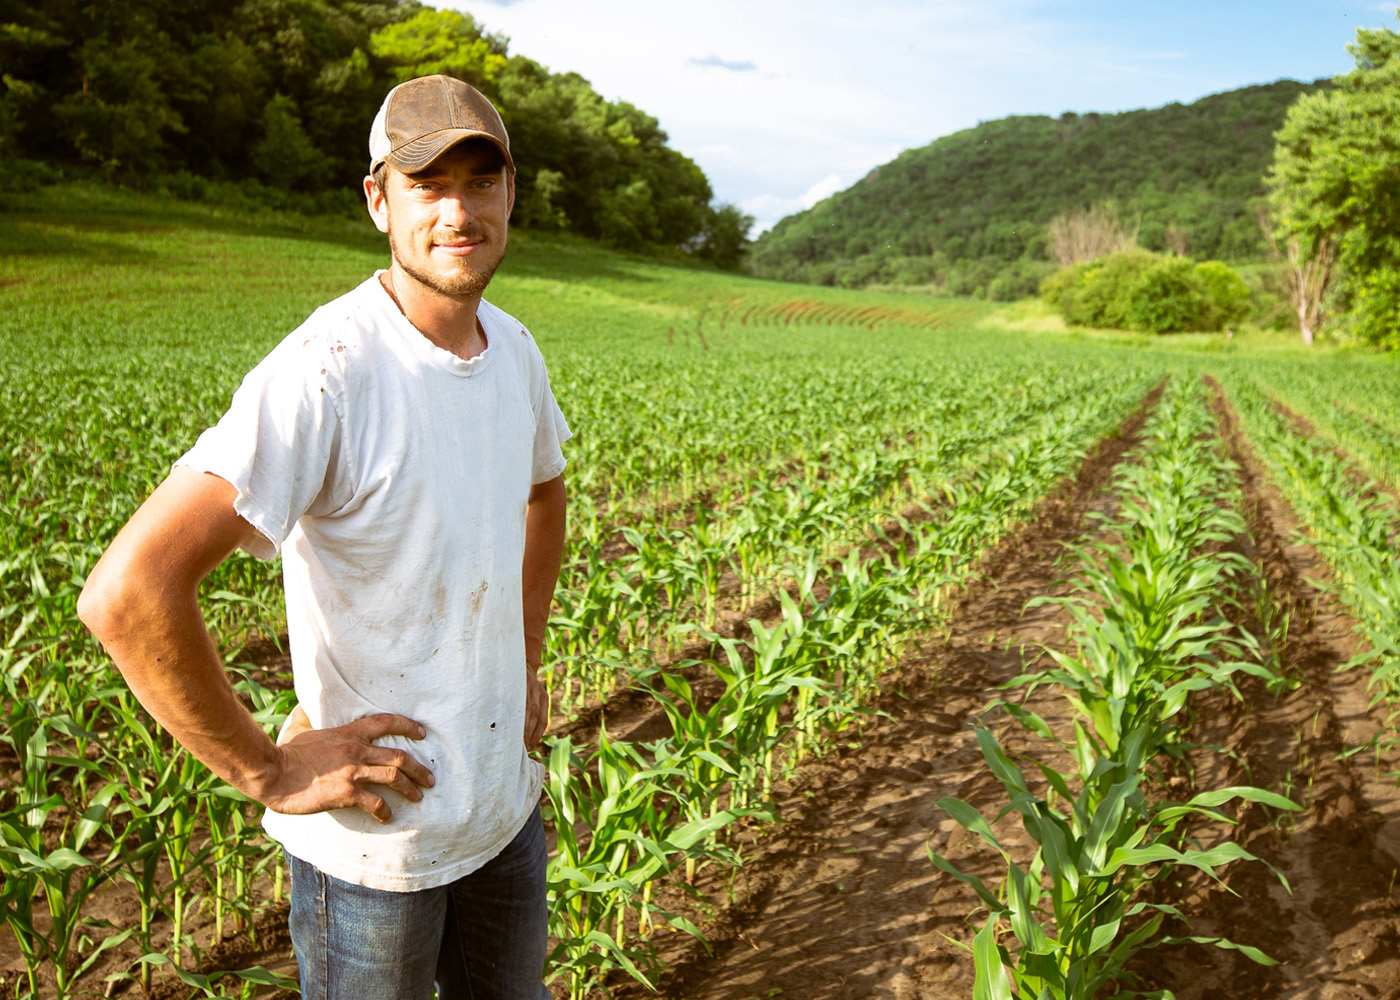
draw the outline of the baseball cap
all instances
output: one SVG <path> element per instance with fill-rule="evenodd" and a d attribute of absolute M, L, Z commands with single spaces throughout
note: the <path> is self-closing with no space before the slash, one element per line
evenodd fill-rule
<path fill-rule="evenodd" d="M 509 149 L 509 138 L 499 114 L 488 98 L 473 87 L 457 79 L 443 75 L 431 75 L 406 81 L 391 90 L 378 111 L 370 132 L 371 174 L 383 161 L 406 173 L 422 170 L 453 145 L 470 138 L 487 139 L 501 151 L 508 170 L 514 173 L 515 167 Z"/>

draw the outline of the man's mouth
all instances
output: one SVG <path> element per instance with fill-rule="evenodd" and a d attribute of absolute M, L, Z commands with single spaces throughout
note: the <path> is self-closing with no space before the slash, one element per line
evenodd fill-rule
<path fill-rule="evenodd" d="M 456 255 L 468 255 L 473 252 L 475 248 L 486 242 L 485 234 L 474 232 L 467 232 L 459 234 L 445 235 L 434 238 L 433 243 L 433 249 Z"/>
<path fill-rule="evenodd" d="M 461 239 L 448 241 L 434 241 L 433 248 L 455 255 L 468 255 L 485 241 L 478 239 Z"/>

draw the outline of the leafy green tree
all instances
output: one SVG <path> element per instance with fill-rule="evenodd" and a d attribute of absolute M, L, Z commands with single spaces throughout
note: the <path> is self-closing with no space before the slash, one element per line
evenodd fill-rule
<path fill-rule="evenodd" d="M 1357 67 L 1334 81 L 1335 88 L 1300 98 L 1290 109 L 1280 132 L 1269 182 L 1276 238 L 1307 261 L 1328 253 L 1334 242 L 1340 282 L 1339 305 L 1351 311 L 1351 333 L 1364 342 L 1400 348 L 1400 234 L 1395 221 L 1400 218 L 1400 57 L 1400 34 L 1386 29 L 1360 30 L 1350 49 Z"/>
<path fill-rule="evenodd" d="M 409 19 L 384 26 L 370 37 L 369 52 L 388 67 L 393 82 L 398 83 L 420 76 L 442 74 L 466 81 L 489 95 L 494 94 L 501 74 L 507 63 L 505 40 L 499 36 L 483 33 L 471 16 L 454 10 L 422 9 Z"/>
<path fill-rule="evenodd" d="M 436 9 L 412 0 L 145 0 L 0 0 L 0 155 L 101 172 L 119 183 L 153 185 L 199 198 L 214 180 L 260 179 L 274 186 L 316 195 L 318 206 L 356 188 L 367 167 L 367 128 L 389 87 L 413 76 L 443 72 L 472 82 L 498 103 L 519 165 L 517 223 L 552 230 L 566 230 L 636 249 L 657 245 L 697 250 L 714 215 L 708 179 L 695 163 L 671 147 L 657 120 L 629 103 L 606 101 L 578 74 L 555 74 L 523 57 L 508 55 L 505 38 L 484 32 L 468 14 Z M 32 183 L 39 171 L 10 170 L 4 183 Z"/>
<path fill-rule="evenodd" d="M 160 80 L 160 64 L 154 54 L 133 38 L 117 43 L 104 39 L 88 39 L 76 57 L 83 77 L 80 91 L 65 96 L 53 110 L 59 129 L 82 159 L 99 164 L 108 174 L 158 170 L 164 165 L 163 146 L 166 135 L 186 132 L 184 121 L 170 104 Z"/>
<path fill-rule="evenodd" d="M 708 211 L 705 225 L 697 239 L 696 254 L 725 270 L 740 270 L 749 244 L 748 235 L 755 219 L 732 204 L 722 204 Z"/>
<path fill-rule="evenodd" d="M 277 187 L 293 188 L 308 180 L 315 179 L 325 169 L 326 158 L 314 145 L 304 131 L 295 103 L 288 97 L 279 94 L 266 104 L 262 118 L 262 137 L 254 147 L 253 162 L 265 180 Z"/>

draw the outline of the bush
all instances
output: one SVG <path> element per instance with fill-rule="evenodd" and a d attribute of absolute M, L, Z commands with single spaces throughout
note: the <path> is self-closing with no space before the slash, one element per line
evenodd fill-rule
<path fill-rule="evenodd" d="M 1048 305 L 1064 314 L 1067 307 L 1067 300 L 1071 300 L 1080 285 L 1083 274 L 1089 265 L 1079 264 L 1065 267 L 1054 272 L 1041 281 L 1039 287 L 1040 296 Z"/>
<path fill-rule="evenodd" d="M 1155 333 L 1169 333 L 1204 328 L 1211 305 L 1207 284 L 1189 260 L 1167 257 L 1158 260 L 1134 281 L 1128 296 L 1127 320 L 1132 329 Z"/>
<path fill-rule="evenodd" d="M 1251 289 L 1234 269 L 1217 260 L 1194 264 L 1186 259 L 1135 249 L 1108 255 L 1091 263 L 1072 265 L 1049 275 L 1039 284 L 1043 301 L 1059 311 L 1068 324 L 1164 333 L 1188 330 L 1219 330 L 1242 321 L 1251 312 Z"/>
<path fill-rule="evenodd" d="M 1089 264 L 1083 271 L 1077 288 L 1063 300 L 1061 310 L 1069 324 L 1119 329 L 1128 329 L 1132 289 L 1142 274 L 1162 257 L 1148 251 L 1135 249 L 1111 254 Z"/>
<path fill-rule="evenodd" d="M 1222 330 L 1235 326 L 1251 313 L 1251 292 L 1243 277 L 1227 264 L 1217 260 L 1209 260 L 1196 265 L 1195 273 L 1204 283 L 1208 301 L 1204 330 Z"/>
<path fill-rule="evenodd" d="M 1400 349 L 1400 271 L 1393 267 L 1382 266 L 1352 279 L 1351 288 L 1353 295 L 1349 334 L 1362 342 L 1390 350 Z"/>
<path fill-rule="evenodd" d="M 1001 266 L 996 275 L 987 286 L 987 295 L 991 300 L 1004 302 L 1015 301 L 1034 295 L 1053 266 L 1047 262 L 1022 259 L 1009 264 Z"/>

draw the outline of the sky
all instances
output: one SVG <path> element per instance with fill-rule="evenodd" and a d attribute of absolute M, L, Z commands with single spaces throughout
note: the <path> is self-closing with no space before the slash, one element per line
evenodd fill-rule
<path fill-rule="evenodd" d="M 607 100 L 626 100 L 659 120 L 674 147 L 697 162 L 709 178 L 718 202 L 734 203 L 757 220 L 753 235 L 857 181 L 873 168 L 938 137 L 1007 115 L 1124 110 L 1189 102 L 1208 94 L 1283 78 L 1310 80 L 1345 72 L 1353 63 L 1346 49 L 1359 27 L 1396 27 L 1396 4 L 1366 0 L 1175 0 L 862 0 L 706 0 L 705 4 L 638 0 L 438 0 L 472 15 L 483 29 L 508 36 L 511 53 L 526 55 L 555 72 L 577 71 Z"/>

